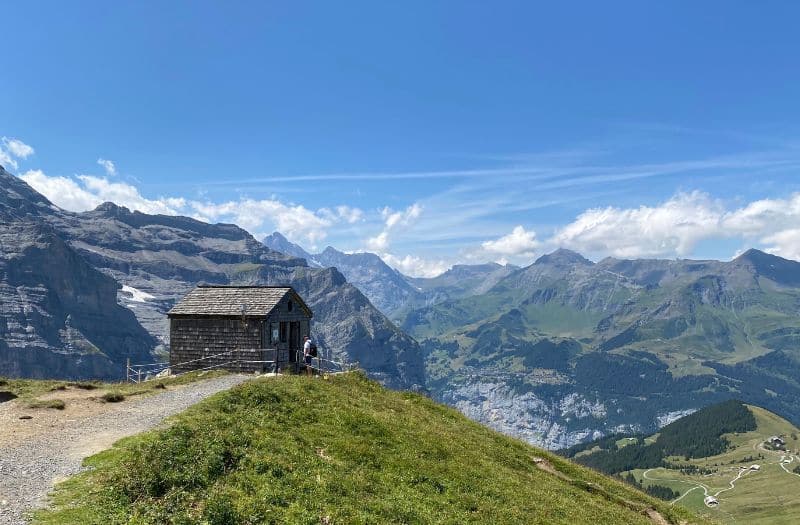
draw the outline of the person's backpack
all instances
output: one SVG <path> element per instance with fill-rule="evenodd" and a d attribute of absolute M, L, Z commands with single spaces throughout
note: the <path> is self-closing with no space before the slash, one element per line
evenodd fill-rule
<path fill-rule="evenodd" d="M 318 356 L 318 352 L 316 344 L 312 342 L 309 348 L 309 354 L 310 356 L 315 358 Z"/>

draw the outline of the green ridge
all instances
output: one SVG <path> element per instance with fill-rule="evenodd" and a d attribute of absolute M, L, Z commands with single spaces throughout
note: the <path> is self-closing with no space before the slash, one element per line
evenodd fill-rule
<path fill-rule="evenodd" d="M 793 471 L 800 463 L 800 430 L 789 422 L 766 410 L 734 401 L 728 401 L 701 410 L 667 425 L 659 433 L 647 438 L 638 435 L 629 443 L 627 438 L 616 435 L 560 451 L 565 456 L 610 473 L 618 473 L 625 479 L 652 491 L 676 491 L 680 496 L 671 495 L 666 499 L 679 499 L 675 504 L 724 523 L 773 524 L 792 524 L 800 522 L 800 500 L 796 497 L 800 489 L 800 474 Z M 776 450 L 764 444 L 774 435 L 786 441 L 783 450 Z M 716 507 L 707 507 L 703 501 L 706 494 L 715 496 L 720 504 Z M 741 474 L 731 490 L 730 482 Z"/>
<path fill-rule="evenodd" d="M 54 509 L 37 514 L 35 524 L 91 524 L 206 523 L 211 524 L 318 523 L 512 523 L 541 524 L 655 523 L 654 509 L 669 523 L 703 523 L 683 509 L 673 508 L 619 482 L 474 423 L 455 411 L 414 393 L 389 391 L 356 373 L 323 380 L 292 377 L 257 379 L 204 401 L 172 420 L 171 427 L 123 440 L 112 449 L 86 460 L 93 469 L 61 484 L 54 496 Z"/>

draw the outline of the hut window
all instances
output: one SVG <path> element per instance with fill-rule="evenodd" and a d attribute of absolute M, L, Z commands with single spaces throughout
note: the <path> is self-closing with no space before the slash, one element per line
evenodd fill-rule
<path fill-rule="evenodd" d="M 288 311 L 291 312 L 293 311 L 293 302 L 290 300 L 287 305 Z"/>
<path fill-rule="evenodd" d="M 277 323 L 274 323 L 270 326 L 272 327 L 271 342 L 275 343 L 279 342 L 279 328 Z"/>
<path fill-rule="evenodd" d="M 280 341 L 283 343 L 287 342 L 288 336 L 288 323 L 286 322 L 280 322 Z"/>

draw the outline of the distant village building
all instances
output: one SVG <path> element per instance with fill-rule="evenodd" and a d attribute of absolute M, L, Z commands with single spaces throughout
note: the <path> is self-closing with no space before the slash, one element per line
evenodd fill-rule
<path fill-rule="evenodd" d="M 751 465 L 750 468 L 751 471 L 756 471 L 760 470 L 760 466 L 757 464 L 753 464 L 755 465 Z"/>
<path fill-rule="evenodd" d="M 704 503 L 709 507 L 715 507 L 719 505 L 719 503 L 717 499 L 713 496 L 706 496 L 704 500 Z"/>
<path fill-rule="evenodd" d="M 313 313 L 292 287 L 260 286 L 205 286 L 201 285 L 190 292 L 167 313 L 170 323 L 170 367 L 174 374 L 195 370 L 218 368 L 239 372 L 254 372 L 271 371 L 276 367 L 282 369 L 298 362 L 298 355 L 302 356 L 303 336 L 310 335 L 310 326 Z"/>
<path fill-rule="evenodd" d="M 785 446 L 785 441 L 781 438 L 777 436 L 771 436 L 769 440 L 770 444 L 777 448 L 780 448 Z"/>

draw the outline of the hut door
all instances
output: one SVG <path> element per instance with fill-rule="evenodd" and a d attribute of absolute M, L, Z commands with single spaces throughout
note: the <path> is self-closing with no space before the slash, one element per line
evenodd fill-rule
<path fill-rule="evenodd" d="M 297 352 L 300 348 L 300 331 L 299 322 L 290 322 L 289 325 L 290 330 L 289 336 L 290 346 L 290 350 L 293 350 Z"/>

